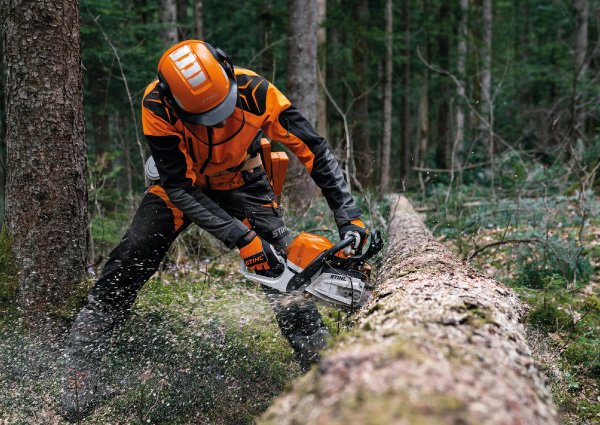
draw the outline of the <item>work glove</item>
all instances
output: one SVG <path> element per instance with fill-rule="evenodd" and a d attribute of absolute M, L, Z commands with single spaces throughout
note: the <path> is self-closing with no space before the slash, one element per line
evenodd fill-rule
<path fill-rule="evenodd" d="M 284 270 L 284 260 L 276 251 L 272 245 L 263 240 L 253 231 L 249 231 L 238 241 L 237 245 L 240 251 L 240 254 L 244 261 L 247 268 L 252 271 L 279 270 Z"/>
<path fill-rule="evenodd" d="M 346 248 L 344 252 L 348 255 L 351 253 L 360 253 L 362 250 L 362 248 L 366 242 L 369 233 L 364 223 L 361 219 L 355 219 L 353 220 L 341 225 L 338 227 L 339 231 L 340 239 L 342 240 L 349 236 L 354 236 L 355 240 L 353 244 Z"/>

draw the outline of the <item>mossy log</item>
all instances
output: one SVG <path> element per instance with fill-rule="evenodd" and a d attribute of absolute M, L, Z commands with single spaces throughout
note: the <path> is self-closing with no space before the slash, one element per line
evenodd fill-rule
<path fill-rule="evenodd" d="M 277 400 L 260 420 L 260 424 L 488 424 L 557 424 L 561 421 L 526 342 L 524 328 L 519 321 L 524 312 L 517 296 L 508 288 L 473 269 L 458 259 L 433 237 L 405 197 L 393 197 L 389 232 L 389 242 L 377 288 L 370 303 L 356 315 L 354 330 L 325 354 L 320 364 Z"/>

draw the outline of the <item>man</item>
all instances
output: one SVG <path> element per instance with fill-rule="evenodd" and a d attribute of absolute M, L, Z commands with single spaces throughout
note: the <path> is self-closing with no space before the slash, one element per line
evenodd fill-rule
<path fill-rule="evenodd" d="M 267 274 L 275 274 L 282 268 L 281 257 L 292 238 L 282 219 L 260 160 L 260 141 L 263 135 L 283 143 L 302 161 L 321 190 L 334 214 L 341 236 L 350 232 L 358 235 L 356 249 L 365 241 L 366 231 L 339 167 L 326 142 L 274 86 L 252 71 L 234 67 L 225 53 L 201 41 L 191 40 L 182 42 L 168 49 L 159 61 L 158 78 L 147 87 L 143 98 L 142 119 L 144 132 L 160 177 L 160 183 L 149 187 L 123 240 L 110 254 L 101 276 L 89 295 L 87 304 L 78 315 L 71 330 L 66 351 L 67 362 L 62 401 L 67 418 L 79 418 L 88 414 L 102 397 L 100 388 L 101 356 L 106 350 L 113 329 L 125 320 L 140 288 L 153 275 L 174 239 L 191 223 L 195 223 L 219 239 L 229 248 L 237 248 L 250 269 Z M 265 288 L 282 332 L 290 343 L 302 367 L 306 369 L 318 359 L 318 351 L 324 347 L 327 331 L 313 302 L 292 300 L 290 295 Z"/>

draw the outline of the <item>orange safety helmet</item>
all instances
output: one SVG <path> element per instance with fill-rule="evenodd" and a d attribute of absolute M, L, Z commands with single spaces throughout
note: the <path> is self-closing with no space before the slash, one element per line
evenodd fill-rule
<path fill-rule="evenodd" d="M 196 40 L 186 40 L 173 46 L 166 51 L 161 58 L 158 65 L 159 91 L 161 97 L 166 99 L 181 119 L 189 123 L 210 126 L 220 123 L 232 114 L 236 105 L 238 91 L 232 61 L 221 49 L 213 48 L 210 44 Z"/>

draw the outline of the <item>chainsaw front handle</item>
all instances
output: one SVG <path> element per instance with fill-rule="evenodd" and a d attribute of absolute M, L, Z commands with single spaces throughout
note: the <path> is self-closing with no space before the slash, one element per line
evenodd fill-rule
<path fill-rule="evenodd" d="M 286 292 L 288 282 L 298 273 L 293 271 L 292 271 L 287 261 L 283 262 L 285 268 L 283 272 L 280 276 L 272 278 L 265 276 L 260 275 L 255 273 L 248 270 L 243 260 L 240 263 L 240 272 L 243 276 L 247 278 L 258 282 L 269 287 L 279 290 L 281 292 Z"/>
<path fill-rule="evenodd" d="M 294 276 L 289 283 L 286 291 L 297 290 L 305 285 L 310 284 L 312 276 L 322 267 L 329 262 L 339 265 L 344 265 L 348 268 L 356 268 L 356 266 L 364 264 L 366 261 L 382 249 L 383 245 L 380 230 L 374 230 L 370 232 L 370 242 L 368 250 L 364 254 L 343 259 L 335 256 L 336 254 L 354 243 L 355 238 L 352 236 L 347 237 L 329 249 L 323 252 L 318 256 L 302 271 Z"/>

